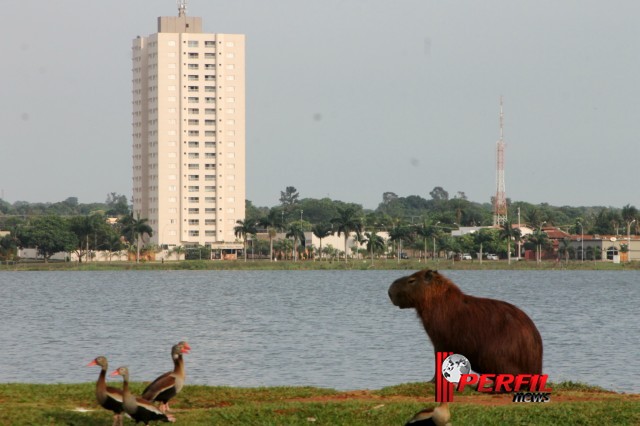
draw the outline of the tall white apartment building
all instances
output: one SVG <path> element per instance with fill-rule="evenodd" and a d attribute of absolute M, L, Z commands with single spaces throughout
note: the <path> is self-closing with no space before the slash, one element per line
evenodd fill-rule
<path fill-rule="evenodd" d="M 245 35 L 202 33 L 202 18 L 186 16 L 183 1 L 177 17 L 158 17 L 158 33 L 134 39 L 132 48 L 133 202 L 134 217 L 146 218 L 153 231 L 151 243 L 170 247 L 200 245 L 218 247 L 237 240 L 233 232 L 237 220 L 245 220 Z"/>

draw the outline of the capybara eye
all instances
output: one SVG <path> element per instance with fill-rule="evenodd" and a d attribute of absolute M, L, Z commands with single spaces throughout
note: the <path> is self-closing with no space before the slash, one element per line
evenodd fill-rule
<path fill-rule="evenodd" d="M 417 280 L 413 277 L 411 277 L 410 279 L 409 277 L 408 283 L 410 284 L 414 284 L 416 281 Z"/>

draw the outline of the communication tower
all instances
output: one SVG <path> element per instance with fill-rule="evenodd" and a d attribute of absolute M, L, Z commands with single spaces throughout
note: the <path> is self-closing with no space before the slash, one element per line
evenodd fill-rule
<path fill-rule="evenodd" d="M 181 17 L 186 16 L 187 0 L 177 0 L 178 5 L 178 9 L 179 13 L 178 16 Z"/>
<path fill-rule="evenodd" d="M 496 194 L 494 200 L 494 206 L 493 226 L 502 226 L 507 220 L 507 208 L 505 188 L 504 165 L 504 123 L 503 104 L 502 95 L 500 98 L 500 113 L 499 117 L 500 131 L 500 137 L 496 145 Z"/>

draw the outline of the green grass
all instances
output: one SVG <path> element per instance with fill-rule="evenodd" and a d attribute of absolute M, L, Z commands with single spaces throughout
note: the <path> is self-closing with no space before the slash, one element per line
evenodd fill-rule
<path fill-rule="evenodd" d="M 341 392 L 329 389 L 302 387 L 244 388 L 197 386 L 187 386 L 171 405 L 179 425 L 403 425 L 416 411 L 433 405 L 433 384 L 411 383 L 370 391 Z M 550 403 L 513 404 L 509 394 L 489 395 L 466 391 L 461 395 L 456 394 L 451 409 L 453 425 L 640 425 L 640 395 L 626 395 L 569 382 L 550 385 L 553 390 Z M 73 425 L 77 426 L 111 425 L 113 416 L 95 403 L 94 383 L 49 385 L 31 384 L 0 384 L 0 425 Z M 140 383 L 132 383 L 132 390 L 138 394 L 144 386 Z M 126 419 L 124 424 L 134 424 L 131 420 Z"/>
<path fill-rule="evenodd" d="M 317 261 L 307 260 L 295 262 L 291 261 L 271 262 L 267 260 L 245 261 L 241 259 L 233 261 L 206 260 L 151 262 L 91 262 L 87 263 L 57 262 L 21 262 L 10 264 L 0 263 L 0 270 L 13 271 L 41 270 L 50 271 L 62 270 L 83 271 L 122 270 L 417 270 L 427 268 L 442 270 L 603 270 L 640 270 L 640 262 L 635 262 L 615 264 L 611 262 L 576 261 L 564 262 L 546 261 L 539 263 L 532 261 L 513 261 L 510 265 L 506 260 L 496 261 L 460 261 L 453 262 L 449 260 L 431 261 L 424 262 L 413 259 L 399 261 L 391 259 L 385 260 L 375 259 L 372 263 L 370 259 L 342 261 Z"/>

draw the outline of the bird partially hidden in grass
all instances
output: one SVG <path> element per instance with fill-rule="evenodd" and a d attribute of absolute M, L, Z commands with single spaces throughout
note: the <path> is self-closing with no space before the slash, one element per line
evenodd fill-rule
<path fill-rule="evenodd" d="M 447 402 L 442 402 L 440 405 L 433 408 L 424 409 L 415 414 L 404 426 L 451 426 L 451 416 Z"/>

